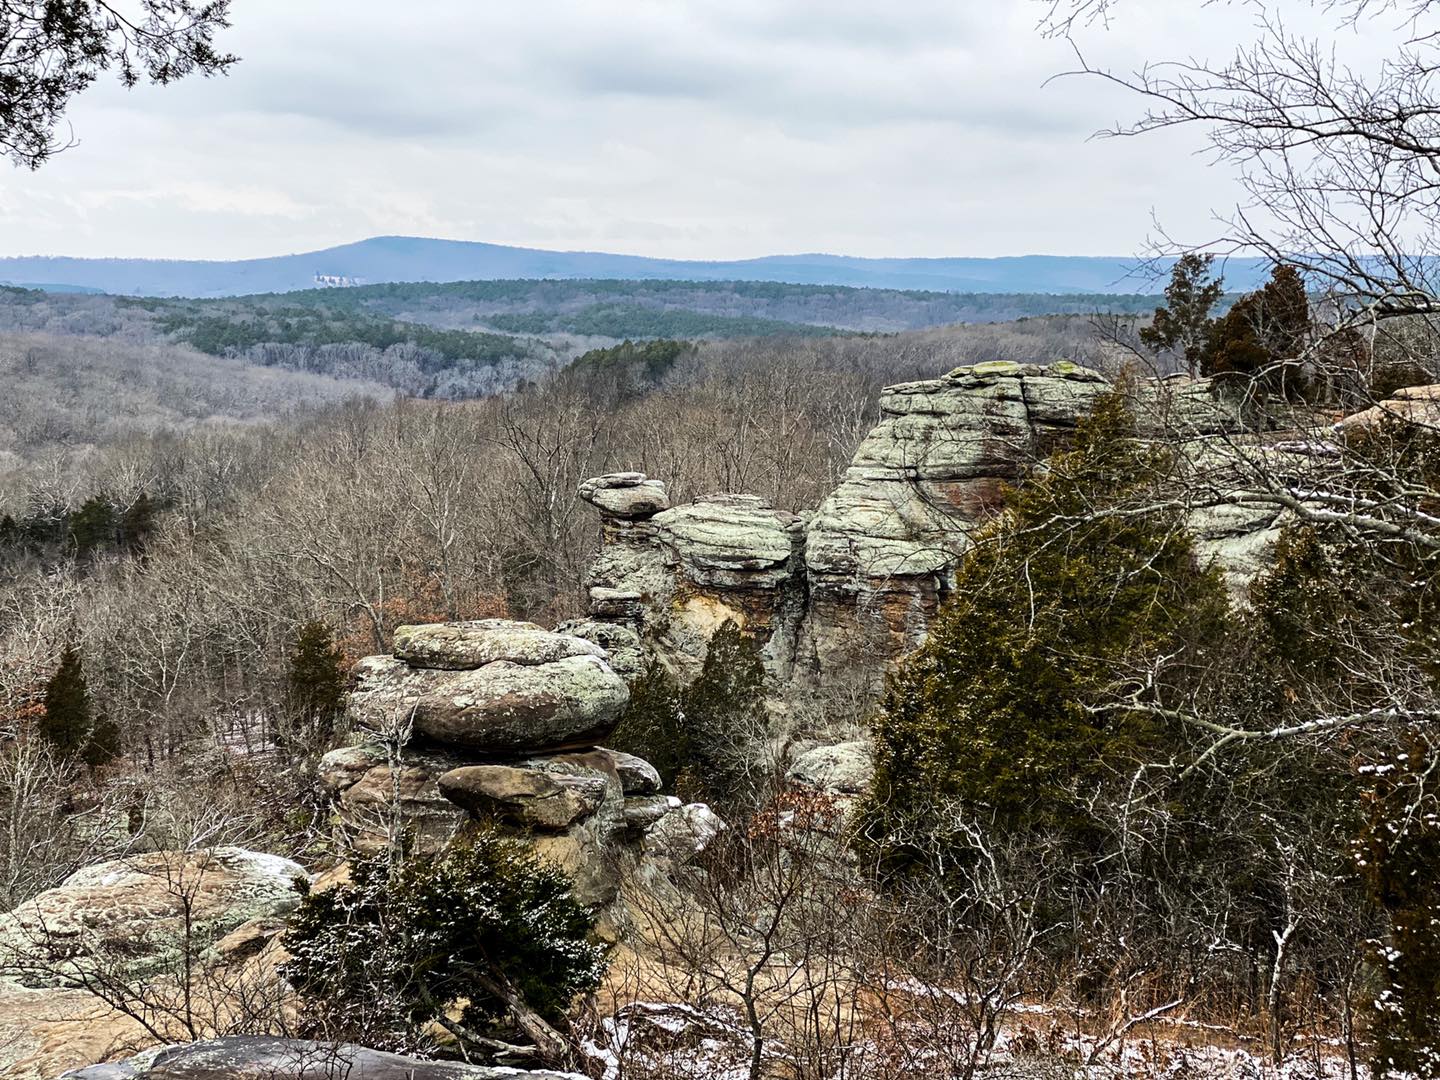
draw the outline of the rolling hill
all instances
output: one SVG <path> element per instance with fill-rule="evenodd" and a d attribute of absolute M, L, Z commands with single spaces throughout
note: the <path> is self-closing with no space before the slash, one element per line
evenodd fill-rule
<path fill-rule="evenodd" d="M 994 293 L 1128 293 L 1160 291 L 1156 282 L 1134 276 L 1135 260 L 1123 257 L 1030 255 L 998 258 L 867 258 L 822 254 L 773 256 L 737 261 L 686 261 L 594 252 L 562 252 L 473 242 L 394 236 L 374 238 L 314 252 L 237 261 L 102 259 L 38 256 L 0 258 L 0 283 L 46 282 L 48 287 L 90 288 L 123 295 L 209 297 L 296 291 L 313 287 L 318 276 L 370 284 L 393 282 L 441 282 L 510 279 L 623 279 L 639 281 L 761 281 L 943 292 Z M 1225 269 L 1231 289 L 1253 289 L 1262 273 L 1258 260 L 1232 260 Z"/>

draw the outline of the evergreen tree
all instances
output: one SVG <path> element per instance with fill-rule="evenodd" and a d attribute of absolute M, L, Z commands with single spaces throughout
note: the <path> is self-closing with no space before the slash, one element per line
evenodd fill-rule
<path fill-rule="evenodd" d="M 157 509 L 154 501 L 145 492 L 141 492 L 135 501 L 121 514 L 118 526 L 119 545 L 128 554 L 137 555 L 143 552 L 156 526 Z"/>
<path fill-rule="evenodd" d="M 350 883 L 308 896 L 292 918 L 285 942 L 293 958 L 285 964 L 285 974 L 321 1018 L 325 1029 L 370 1045 L 406 1045 L 429 1024 L 447 1021 L 446 1010 L 463 1001 L 459 1022 L 445 1025 L 458 1034 L 482 1032 L 514 1011 L 506 999 L 512 993 L 551 1025 L 562 1026 L 573 997 L 596 989 L 604 972 L 604 947 L 590 940 L 593 918 L 572 898 L 569 881 L 522 843 L 481 827 L 466 842 L 430 860 L 413 860 L 393 869 L 383 855 L 354 862 Z"/>
<path fill-rule="evenodd" d="M 299 730 L 320 741 L 325 741 L 333 736 L 336 723 L 343 711 L 347 684 L 342 655 L 328 626 L 319 620 L 311 620 L 301 625 L 297 633 L 295 645 L 290 657 L 286 686 L 288 706 Z"/>
<path fill-rule="evenodd" d="M 89 744 L 93 723 L 92 705 L 79 651 L 72 646 L 66 646 L 57 669 L 47 684 L 44 699 L 44 710 L 38 722 L 38 731 L 64 758 L 76 757 Z"/>
<path fill-rule="evenodd" d="M 1152 324 L 1139 330 L 1140 341 L 1152 349 L 1177 353 L 1184 361 L 1191 377 L 1199 371 L 1208 333 L 1212 323 L 1211 312 L 1224 294 L 1223 278 L 1211 278 L 1214 256 L 1210 254 L 1188 253 L 1180 258 L 1172 268 L 1171 279 L 1165 290 L 1166 305 L 1155 309 Z"/>
<path fill-rule="evenodd" d="M 114 508 L 107 499 L 93 495 L 76 511 L 69 514 L 67 522 L 72 552 L 77 559 L 86 559 L 99 551 L 113 547 L 116 541 L 117 519 Z"/>
<path fill-rule="evenodd" d="M 95 720 L 90 737 L 84 749 L 82 757 L 86 764 L 93 768 L 108 764 L 120 756 L 123 750 L 119 725 L 106 714 L 102 714 Z"/>
<path fill-rule="evenodd" d="M 1307 343 L 1311 328 L 1309 302 L 1303 280 L 1296 268 L 1281 264 L 1273 269 L 1271 279 L 1262 288 L 1244 296 L 1220 319 L 1209 326 L 1201 367 L 1204 374 L 1224 379 L 1258 378 L 1261 389 L 1286 395 L 1297 394 L 1305 388 L 1298 371 L 1279 366 L 1282 362 L 1295 359 Z"/>
<path fill-rule="evenodd" d="M 1118 395 L 1110 395 L 1078 429 L 1073 449 L 1053 456 L 1039 475 L 1010 495 L 1004 513 L 974 541 L 958 569 L 954 594 L 932 626 L 926 642 L 892 677 L 876 727 L 877 773 L 863 816 L 864 836 L 878 843 L 914 825 L 937 800 L 956 800 L 1011 830 L 1051 830 L 1081 843 L 1102 823 L 1092 818 L 1098 790 L 1165 750 L 1169 724 L 1146 711 L 1100 708 L 1120 675 L 1154 665 L 1159 679 L 1201 641 L 1223 638 L 1229 609 L 1218 573 L 1200 569 L 1175 509 L 1146 509 L 1156 476 L 1166 473 L 1166 453 L 1137 442 L 1132 419 Z"/>

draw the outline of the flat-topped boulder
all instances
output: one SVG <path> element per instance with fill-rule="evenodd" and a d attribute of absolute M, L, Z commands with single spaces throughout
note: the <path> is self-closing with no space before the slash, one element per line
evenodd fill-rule
<path fill-rule="evenodd" d="M 232 846 L 186 852 L 170 851 L 144 853 L 87 867 L 0 917 L 0 980 L 8 979 L 29 987 L 62 986 L 78 981 L 91 964 L 104 969 L 108 977 L 143 978 L 153 973 L 174 971 L 188 929 L 192 947 L 202 952 L 239 926 L 257 918 L 285 915 L 299 904 L 309 877 L 299 865 L 282 857 Z"/>
<path fill-rule="evenodd" d="M 500 756 L 590 746 L 612 731 L 628 698 L 627 684 L 609 665 L 604 647 L 584 637 L 547 631 L 532 623 L 493 619 L 475 621 L 403 626 L 396 630 L 393 655 L 366 657 L 355 666 L 353 691 L 348 700 L 349 715 L 358 727 L 379 732 L 409 729 L 431 740 L 475 754 Z M 364 760 L 352 755 L 326 759 L 326 770 L 363 770 Z"/>
<path fill-rule="evenodd" d="M 739 494 L 715 494 L 701 497 L 689 504 L 660 513 L 653 522 L 661 542 L 671 549 L 693 584 L 703 586 L 772 587 L 784 578 L 803 520 L 796 515 L 776 509 L 759 496 Z"/>
<path fill-rule="evenodd" d="M 535 624 L 501 619 L 400 626 L 394 634 L 393 655 L 413 667 L 448 670 L 476 669 L 499 660 L 522 665 L 548 664 L 571 656 L 606 656 L 602 647 L 581 638 L 547 631 Z"/>
<path fill-rule="evenodd" d="M 670 503 L 664 482 L 649 479 L 644 473 L 631 472 L 610 474 L 585 480 L 577 489 L 580 497 L 610 517 L 626 520 L 645 520 L 669 508 Z"/>
<path fill-rule="evenodd" d="M 476 765 L 459 768 L 440 776 L 438 783 L 440 792 L 453 803 L 479 816 L 493 815 L 516 824 L 543 829 L 563 829 L 594 813 L 604 800 L 607 786 L 604 778 L 557 774 L 539 769 L 499 765 Z"/>

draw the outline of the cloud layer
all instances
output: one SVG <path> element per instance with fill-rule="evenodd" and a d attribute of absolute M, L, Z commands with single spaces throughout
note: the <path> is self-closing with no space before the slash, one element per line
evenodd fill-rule
<path fill-rule="evenodd" d="M 231 77 L 128 92 L 108 83 L 87 93 L 70 114 L 80 144 L 34 175 L 0 166 L 0 253 L 236 258 L 307 250 L 378 234 L 418 234 L 566 249 L 598 249 L 683 258 L 725 258 L 819 250 L 861 255 L 1127 254 L 1141 246 L 1155 211 L 1173 230 L 1204 233 L 1210 209 L 1234 199 L 1227 180 L 1193 158 L 1193 137 L 1170 136 L 1138 142 L 1087 139 L 1094 130 L 1133 111 L 1134 104 L 1098 83 L 1074 79 L 1043 85 L 1072 61 L 1067 45 L 1037 36 L 1031 1 L 911 0 L 888 6 L 854 0 L 533 0 L 522 3 L 241 0 L 226 45 L 244 58 Z M 1195 46 L 1195 31 L 1132 5 L 1117 29 L 1097 37 L 1096 49 L 1121 67 Z"/>

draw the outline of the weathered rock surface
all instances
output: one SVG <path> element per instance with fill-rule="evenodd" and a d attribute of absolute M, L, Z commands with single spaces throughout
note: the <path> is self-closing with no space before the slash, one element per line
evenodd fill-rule
<path fill-rule="evenodd" d="M 871 670 L 919 644 L 948 586 L 955 560 L 968 541 L 968 531 L 998 505 L 1005 487 L 1056 447 L 1110 384 L 1095 371 L 1065 362 L 1044 366 L 996 362 L 958 368 L 941 378 L 892 386 L 881 392 L 882 419 L 861 444 L 838 489 L 820 505 L 810 525 L 804 551 L 810 598 L 797 664 L 823 681 L 861 664 Z"/>
<path fill-rule="evenodd" d="M 873 750 L 868 742 L 858 740 L 835 745 L 817 747 L 799 756 L 787 770 L 786 779 L 791 785 L 833 795 L 845 796 L 862 794 L 869 790 L 874 774 Z"/>
<path fill-rule="evenodd" d="M 1414 424 L 1433 427 L 1440 426 L 1440 384 L 1401 388 L 1388 398 L 1371 407 L 1343 418 L 1335 425 L 1339 431 L 1346 434 L 1375 429 L 1385 421 Z"/>
<path fill-rule="evenodd" d="M 486 1067 L 425 1060 L 368 1049 L 350 1044 L 334 1044 L 266 1036 L 237 1035 L 203 1042 L 153 1049 L 124 1061 L 78 1069 L 62 1074 L 68 1080 L 260 1080 L 531 1080 L 581 1080 L 573 1074 Z"/>
<path fill-rule="evenodd" d="M 540 664 L 523 664 L 500 659 L 472 671 L 461 672 L 418 697 L 413 712 L 415 731 L 435 741 L 481 753 L 505 754 L 593 745 L 613 730 L 628 699 L 628 686 L 599 655 L 575 655 Z"/>
<path fill-rule="evenodd" d="M 244 923 L 259 918 L 283 915 L 299 904 L 307 876 L 301 867 L 287 859 L 232 846 L 186 853 L 154 851 L 81 869 L 62 883 L 0 917 L 0 978 L 34 987 L 63 987 L 87 964 L 103 964 L 113 973 L 131 979 L 173 969 L 185 946 L 186 918 L 188 914 L 192 949 L 202 951 Z"/>
<path fill-rule="evenodd" d="M 645 835 L 644 846 L 646 853 L 658 858 L 665 858 L 680 865 L 701 854 L 726 827 L 725 822 L 704 803 L 692 803 L 679 807 L 663 817 L 648 829 Z"/>
<path fill-rule="evenodd" d="M 465 670 L 479 668 L 500 660 L 524 666 L 550 664 L 569 657 L 584 656 L 605 657 L 605 651 L 597 645 L 578 637 L 549 632 L 534 624 L 499 619 L 402 626 L 394 634 L 394 656 L 412 666 L 420 668 Z"/>
<path fill-rule="evenodd" d="M 580 486 L 579 493 L 585 500 L 615 518 L 630 520 L 644 520 L 670 507 L 664 482 L 649 479 L 642 473 L 618 473 L 589 479 Z"/>
<path fill-rule="evenodd" d="M 625 680 L 610 666 L 606 644 L 630 651 L 635 674 L 641 670 L 640 640 L 632 628 L 595 621 L 570 625 L 586 633 L 552 633 L 530 623 L 487 620 L 402 628 L 396 635 L 396 655 L 366 658 L 359 663 L 349 711 L 360 727 L 386 733 L 366 744 L 330 750 L 319 762 L 317 782 L 335 800 L 337 841 L 342 849 L 369 855 L 399 841 L 410 851 L 437 852 L 479 818 L 497 823 L 569 874 L 579 902 L 600 908 L 618 896 L 622 864 L 642 855 L 634 813 L 626 817 L 626 796 L 646 797 L 659 792 L 660 775 L 647 761 L 595 745 L 613 729 L 629 696 Z M 638 486 L 627 482 L 598 488 L 608 492 Z M 652 812 L 646 826 L 664 816 Z"/>
<path fill-rule="evenodd" d="M 543 829 L 563 829 L 594 813 L 604 799 L 606 784 L 604 779 L 579 776 L 560 776 L 537 769 L 497 765 L 476 765 L 453 770 L 439 777 L 438 789 L 450 801 L 477 815 L 494 815 L 516 824 Z"/>

